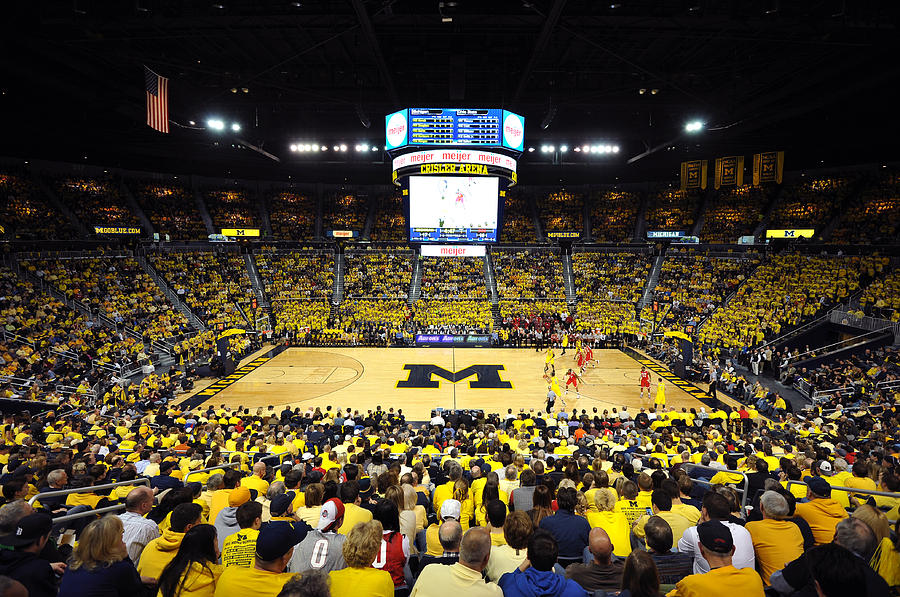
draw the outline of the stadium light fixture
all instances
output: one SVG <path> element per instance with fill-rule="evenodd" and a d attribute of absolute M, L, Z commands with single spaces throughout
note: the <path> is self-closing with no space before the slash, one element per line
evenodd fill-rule
<path fill-rule="evenodd" d="M 704 126 L 704 122 L 697 120 L 686 123 L 684 128 L 686 132 L 690 133 L 694 133 L 698 132 L 702 130 Z"/>
<path fill-rule="evenodd" d="M 232 123 L 231 126 L 231 130 L 234 132 L 240 132 L 241 128 L 241 125 L 238 123 Z"/>
<path fill-rule="evenodd" d="M 612 148 L 613 153 L 619 153 L 620 149 L 621 148 L 617 145 L 614 145 Z"/>
<path fill-rule="evenodd" d="M 378 150 L 379 149 L 375 146 L 373 146 L 369 149 L 373 152 L 377 152 Z"/>
<path fill-rule="evenodd" d="M 528 152 L 534 152 L 535 150 L 535 148 L 533 147 L 528 147 Z"/>
<path fill-rule="evenodd" d="M 332 149 L 334 150 L 332 151 L 339 151 L 340 147 L 338 145 L 334 145 Z"/>
<path fill-rule="evenodd" d="M 583 145 L 581 149 L 583 151 L 581 152 L 587 153 L 591 151 L 591 147 L 588 145 Z"/>
<path fill-rule="evenodd" d="M 291 152 L 296 152 L 297 150 L 297 145 L 295 144 L 291 144 L 290 147 L 289 146 Z"/>
<path fill-rule="evenodd" d="M 206 124 L 208 128 L 217 131 L 222 131 L 225 127 L 225 123 L 220 119 L 208 119 Z"/>
<path fill-rule="evenodd" d="M 581 147 L 577 146 L 574 149 L 575 152 L 581 152 Z"/>
<path fill-rule="evenodd" d="M 346 152 L 347 150 L 347 146 L 346 144 L 342 144 L 339 146 L 339 150 L 342 152 Z"/>
<path fill-rule="evenodd" d="M 568 150 L 568 146 L 566 145 L 561 145 L 559 149 L 561 153 L 566 153 Z"/>
<path fill-rule="evenodd" d="M 548 146 L 548 152 L 552 153 L 553 152 L 555 151 L 555 147 L 553 145 L 549 145 L 551 146 Z"/>
<path fill-rule="evenodd" d="M 320 148 L 321 151 L 324 152 L 328 150 L 327 146 L 323 145 Z"/>

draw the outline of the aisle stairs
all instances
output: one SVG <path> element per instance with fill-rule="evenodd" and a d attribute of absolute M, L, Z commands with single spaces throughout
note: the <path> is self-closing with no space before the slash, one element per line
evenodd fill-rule
<path fill-rule="evenodd" d="M 252 254 L 248 253 L 244 255 L 244 257 L 247 270 L 254 292 L 257 297 L 260 307 L 265 308 L 270 306 L 270 304 L 265 293 L 264 286 L 259 275 L 255 260 Z"/>
<path fill-rule="evenodd" d="M 139 220 L 143 229 L 147 233 L 142 236 L 148 237 L 152 237 L 156 231 L 153 225 L 142 209 L 134 196 L 126 184 L 124 180 L 120 180 L 119 185 L 120 191 L 129 207 Z"/>
<path fill-rule="evenodd" d="M 653 292 L 658 282 L 662 264 L 665 257 L 665 250 L 662 250 L 655 260 L 648 279 L 643 295 L 639 304 L 639 309 L 642 309 L 650 303 Z"/>
<path fill-rule="evenodd" d="M 187 318 L 189 323 L 197 330 L 205 331 L 207 327 L 180 298 L 169 285 L 156 271 L 149 263 L 144 255 L 136 255 L 135 259 L 145 272 L 157 285 L 173 306 Z"/>
<path fill-rule="evenodd" d="M 563 266 L 563 276 L 566 300 L 569 305 L 576 303 L 577 299 L 577 294 L 574 279 L 571 256 L 570 254 L 563 254 L 561 258 Z"/>
<path fill-rule="evenodd" d="M 498 293 L 497 289 L 492 256 L 490 253 L 486 253 L 483 262 L 484 276 L 486 287 L 488 291 L 492 305 L 497 305 L 499 301 Z"/>
<path fill-rule="evenodd" d="M 332 300 L 332 305 L 337 305 L 342 302 L 344 290 L 344 281 L 345 257 L 343 253 L 334 253 L 334 276 Z"/>

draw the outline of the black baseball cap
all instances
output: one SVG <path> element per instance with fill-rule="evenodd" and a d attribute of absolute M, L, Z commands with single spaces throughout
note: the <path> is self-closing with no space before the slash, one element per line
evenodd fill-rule
<path fill-rule="evenodd" d="M 283 556 L 292 548 L 302 542 L 310 529 L 309 525 L 303 522 L 274 521 L 261 525 L 256 544 L 256 556 L 262 560 L 268 562 L 274 561 Z"/>
<path fill-rule="evenodd" d="M 34 513 L 21 518 L 12 533 L 0 537 L 0 545 L 15 547 L 27 546 L 32 544 L 42 537 L 49 535 L 52 528 L 52 517 L 43 513 Z"/>
<path fill-rule="evenodd" d="M 824 497 L 829 497 L 832 491 L 831 486 L 825 479 L 819 476 L 806 476 L 803 480 L 814 494 Z"/>
<path fill-rule="evenodd" d="M 722 554 L 729 554 L 734 546 L 732 534 L 729 528 L 717 520 L 711 520 L 697 525 L 698 533 L 698 537 L 701 545 L 710 551 Z"/>
<path fill-rule="evenodd" d="M 270 505 L 270 511 L 272 515 L 280 516 L 287 512 L 295 497 L 295 493 L 291 491 L 284 494 L 281 494 L 272 499 Z"/>

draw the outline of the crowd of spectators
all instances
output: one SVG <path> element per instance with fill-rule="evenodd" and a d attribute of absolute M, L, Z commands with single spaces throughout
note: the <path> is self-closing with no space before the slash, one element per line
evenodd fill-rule
<path fill-rule="evenodd" d="M 627 191 L 607 190 L 592 194 L 591 223 L 591 236 L 595 242 L 625 242 L 633 237 L 641 199 L 639 194 Z"/>
<path fill-rule="evenodd" d="M 43 239 L 70 239 L 76 235 L 69 222 L 57 211 L 53 209 L 41 195 L 40 190 L 28 178 L 26 174 L 5 172 L 0 172 L 0 220 L 5 231 L 1 233 L 13 238 L 24 240 Z"/>
<path fill-rule="evenodd" d="M 836 359 L 808 369 L 795 366 L 796 359 L 787 361 L 779 367 L 780 379 L 783 384 L 797 384 L 802 381 L 809 384 L 808 394 L 812 395 L 817 391 L 831 391 L 839 389 L 838 394 L 852 400 L 865 401 L 877 393 L 877 384 L 900 380 L 900 372 L 896 365 L 900 360 L 900 352 L 895 348 L 884 347 L 874 350 L 868 349 L 864 352 Z"/>
<path fill-rule="evenodd" d="M 698 335 L 700 342 L 714 346 L 728 347 L 746 345 L 754 348 L 765 339 L 816 316 L 829 307 L 846 299 L 860 288 L 861 280 L 872 279 L 883 267 L 881 261 L 873 257 L 820 256 L 785 254 L 774 256 L 758 267 L 740 287 L 728 304 L 715 311 L 701 328 Z"/>
<path fill-rule="evenodd" d="M 176 336 L 189 331 L 190 327 L 185 317 L 171 305 L 158 286 L 143 270 L 136 260 L 130 257 L 85 257 L 47 260 L 27 260 L 22 262 L 22 267 L 65 294 L 69 298 L 82 302 L 95 314 L 101 314 L 111 319 L 118 325 L 133 329 L 143 336 L 146 343 L 154 340 Z"/>
<path fill-rule="evenodd" d="M 832 235 L 830 240 L 836 243 L 859 244 L 889 244 L 894 242 L 900 231 L 900 174 L 893 173 L 877 178 L 865 186 L 858 198 L 847 207 Z"/>
<path fill-rule="evenodd" d="M 646 220 L 647 230 L 683 231 L 689 232 L 695 223 L 695 217 L 700 205 L 700 195 L 698 191 L 692 190 L 686 191 L 670 188 L 664 188 L 650 196 Z"/>
<path fill-rule="evenodd" d="M 769 224 L 769 228 L 802 228 L 814 229 L 818 232 L 827 225 L 840 208 L 851 189 L 852 179 L 844 177 L 834 177 L 832 178 L 819 178 L 805 182 L 787 184 L 782 188 L 779 202 L 773 211 Z"/>
<path fill-rule="evenodd" d="M 584 227 L 584 195 L 580 192 L 574 192 L 564 189 L 544 194 L 540 194 L 536 204 L 540 222 L 544 232 L 553 231 L 574 231 L 581 232 Z"/>
<path fill-rule="evenodd" d="M 265 249 L 255 253 L 256 264 L 267 295 L 272 299 L 321 299 L 330 298 L 333 291 L 334 277 L 334 262 L 332 254 L 315 251 L 278 251 Z"/>
<path fill-rule="evenodd" d="M 572 266 L 577 296 L 581 300 L 615 300 L 636 303 L 640 298 L 649 277 L 652 266 L 651 258 L 646 254 L 622 252 L 579 252 L 572 255 Z"/>
<path fill-rule="evenodd" d="M 421 297 L 431 299 L 454 299 L 458 298 L 481 299 L 487 297 L 487 293 L 484 276 L 484 258 L 464 257 L 450 259 L 437 257 L 420 257 L 420 263 L 422 268 L 421 285 Z"/>
<path fill-rule="evenodd" d="M 371 241 L 402 241 L 408 238 L 409 231 L 402 196 L 396 193 L 388 193 L 378 196 L 377 210 L 374 224 L 370 236 Z"/>
<path fill-rule="evenodd" d="M 230 327 L 245 327 L 248 323 L 249 312 L 252 296 L 252 287 L 243 256 L 236 252 L 180 252 L 174 251 L 149 254 L 149 263 L 167 282 L 173 291 L 192 311 L 195 315 L 209 327 L 215 328 L 220 324 Z"/>
<path fill-rule="evenodd" d="M 414 252 L 406 250 L 388 252 L 377 252 L 373 251 L 345 253 L 344 293 L 345 297 L 354 298 L 362 297 L 371 298 L 407 298 L 411 281 Z"/>
<path fill-rule="evenodd" d="M 868 595 L 886 595 L 900 587 L 900 550 L 888 521 L 899 517 L 896 396 L 879 393 L 834 397 L 832 404 L 768 419 L 752 404 L 736 408 L 584 411 L 570 413 L 435 411 L 426 423 L 409 424 L 400 410 L 217 408 L 183 410 L 172 405 L 153 407 L 148 396 L 134 396 L 127 409 L 79 409 L 66 415 L 5 416 L 0 442 L 2 499 L 0 533 L 0 587 L 23 588 L 36 597 L 157 592 L 167 597 L 239 595 L 332 597 L 467 594 L 515 597 L 538 595 L 573 597 L 604 591 L 640 596 L 815 594 L 817 587 L 851 587 Z M 118 513 L 71 519 L 62 516 L 118 505 Z M 871 355 L 872 362 L 897 367 L 895 353 Z M 50 492 L 80 488 L 81 492 L 59 496 Z M 171 392 L 172 380 L 159 380 Z"/>
<path fill-rule="evenodd" d="M 860 304 L 866 314 L 896 322 L 900 321 L 900 270 L 894 269 L 875 280 L 864 289 L 859 299 Z M 889 260 L 883 257 L 881 261 L 884 267 L 888 266 Z"/>
<path fill-rule="evenodd" d="M 518 347 L 527 346 L 563 346 L 563 335 L 574 329 L 574 320 L 568 309 L 567 303 L 563 300 L 535 300 L 531 301 L 509 300 L 501 300 L 499 304 L 500 325 L 497 331 L 501 345 Z"/>
<path fill-rule="evenodd" d="M 325 230 L 349 230 L 362 234 L 368 212 L 368 196 L 347 192 L 331 193 L 324 200 L 323 219 Z"/>
<path fill-rule="evenodd" d="M 595 330 L 600 333 L 602 343 L 609 339 L 636 339 L 652 332 L 652 321 L 639 319 L 635 303 L 625 301 L 597 300 L 586 299 L 577 303 L 575 320 L 577 329 L 582 331 Z"/>
<path fill-rule="evenodd" d="M 743 186 L 720 190 L 711 201 L 703 216 L 704 220 L 700 236 L 702 242 L 734 244 L 743 236 L 752 234 L 757 226 L 762 220 L 768 202 L 767 187 Z"/>
<path fill-rule="evenodd" d="M 208 189 L 203 192 L 203 197 L 205 205 L 212 221 L 215 233 L 219 233 L 224 228 L 260 228 L 260 216 L 258 208 L 248 195 L 248 191 L 240 188 L 230 189 Z"/>
<path fill-rule="evenodd" d="M 168 234 L 172 240 L 187 240 L 206 239 L 209 233 L 202 219 L 193 196 L 190 190 L 174 183 L 161 183 L 153 181 L 138 181 L 133 183 L 129 183 L 139 206 L 160 235 Z"/>
<path fill-rule="evenodd" d="M 491 329 L 493 324 L 493 316 L 490 302 L 486 300 L 472 299 L 458 299 L 460 300 L 423 298 L 416 302 L 413 319 L 418 328 L 423 332 L 462 333 L 469 331 L 486 331 Z"/>
<path fill-rule="evenodd" d="M 270 223 L 274 237 L 281 240 L 310 240 L 314 237 L 316 217 L 316 205 L 315 198 L 306 193 L 294 190 L 278 190 L 270 193 L 267 198 L 268 202 Z"/>
<path fill-rule="evenodd" d="M 754 253 L 732 258 L 712 257 L 689 250 L 680 251 L 670 248 L 662 264 L 659 279 L 653 291 L 653 299 L 666 308 L 666 315 L 660 321 L 664 328 L 682 331 L 689 322 L 695 325 L 718 309 L 726 298 L 751 274 L 760 263 L 760 257 Z"/>
<path fill-rule="evenodd" d="M 91 228 L 95 226 L 125 226 L 140 227 L 140 222 L 137 216 L 128 208 L 125 200 L 119 191 L 117 183 L 109 179 L 104 180 L 84 178 L 67 177 L 53 180 L 53 187 L 60 201 L 70 209 L 82 223 Z"/>
<path fill-rule="evenodd" d="M 555 252 L 544 250 L 522 250 L 516 251 L 501 250 L 493 252 L 494 268 L 498 294 L 505 299 L 561 299 L 565 297 L 565 287 L 562 275 L 563 267 L 561 260 Z"/>
<path fill-rule="evenodd" d="M 504 201 L 503 220 L 499 238 L 504 242 L 532 242 L 536 240 L 534 228 L 534 220 L 532 216 L 532 208 L 529 196 L 523 191 L 514 188 L 508 190 Z"/>

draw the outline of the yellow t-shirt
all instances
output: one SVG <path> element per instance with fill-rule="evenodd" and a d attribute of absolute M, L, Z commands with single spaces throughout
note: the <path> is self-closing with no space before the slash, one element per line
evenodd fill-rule
<path fill-rule="evenodd" d="M 622 511 L 612 511 L 596 512 L 588 511 L 586 515 L 587 520 L 592 528 L 603 528 L 607 533 L 613 546 L 613 554 L 620 557 L 626 557 L 631 553 L 630 532 L 630 526 L 626 517 Z"/>
<path fill-rule="evenodd" d="M 394 597 L 394 584 L 389 572 L 372 568 L 346 568 L 344 569 L 330 572 L 331 586 L 331 597 L 356 597 L 364 595 L 368 597 Z"/>
<path fill-rule="evenodd" d="M 732 595 L 744 597 L 763 597 L 764 593 L 763 585 L 759 575 L 753 568 L 746 568 L 738 569 L 730 565 L 711 570 L 704 574 L 693 574 L 679 581 L 674 589 L 668 593 L 666 597 L 707 597 L 711 595 Z"/>
<path fill-rule="evenodd" d="M 261 495 L 265 495 L 269 487 L 269 483 L 255 475 L 242 478 L 240 483 L 242 487 L 255 490 Z"/>
<path fill-rule="evenodd" d="M 795 512 L 809 524 L 816 544 L 820 545 L 830 543 L 834 537 L 836 524 L 848 516 L 846 511 L 835 499 L 823 498 L 797 504 Z"/>
<path fill-rule="evenodd" d="M 347 535 L 354 526 L 359 523 L 364 523 L 372 520 L 372 512 L 355 504 L 346 504 L 344 518 L 342 525 L 338 530 L 338 534 Z"/>
<path fill-rule="evenodd" d="M 758 565 L 765 585 L 770 586 L 769 579 L 773 573 L 784 568 L 786 564 L 798 558 L 803 552 L 803 537 L 798 526 L 792 522 L 767 519 L 747 522 L 745 527 L 751 536 Z"/>
<path fill-rule="evenodd" d="M 285 584 L 295 575 L 291 573 L 277 573 L 255 568 L 246 568 L 238 566 L 226 567 L 216 585 L 215 597 L 247 597 L 251 594 L 255 597 L 277 597 Z"/>
<path fill-rule="evenodd" d="M 247 528 L 230 535 L 225 539 L 221 555 L 222 559 L 222 563 L 225 567 L 238 566 L 249 568 L 254 566 L 255 562 L 256 541 L 259 533 L 258 529 Z"/>

